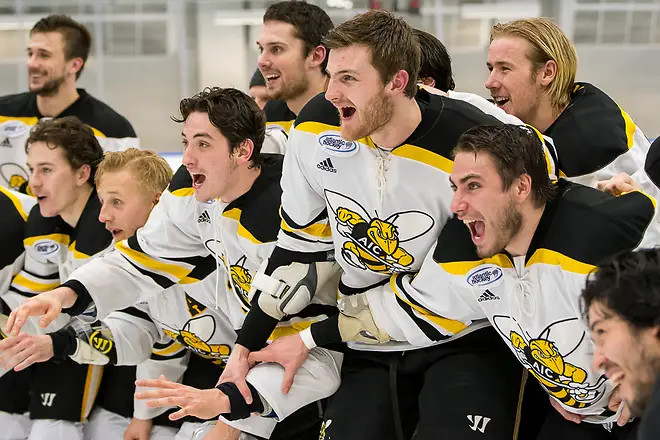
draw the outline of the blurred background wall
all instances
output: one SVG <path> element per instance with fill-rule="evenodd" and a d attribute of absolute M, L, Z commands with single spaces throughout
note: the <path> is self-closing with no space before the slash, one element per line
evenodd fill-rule
<path fill-rule="evenodd" d="M 25 51 L 29 29 L 40 17 L 53 13 L 69 14 L 89 27 L 95 39 L 92 54 L 78 84 L 126 116 L 134 125 L 144 147 L 161 152 L 180 152 L 180 127 L 169 119 L 176 114 L 179 100 L 207 86 L 232 86 L 245 90 L 255 68 L 258 54 L 255 42 L 259 34 L 262 15 L 271 0 L 0 0 L 0 95 L 26 91 Z M 589 81 L 602 88 L 625 109 L 650 139 L 660 135 L 660 0 L 308 0 L 327 10 L 336 24 L 371 7 L 381 7 L 398 12 L 412 25 L 434 33 L 446 44 L 453 59 L 456 89 L 488 96 L 484 83 L 487 73 L 485 62 L 490 26 L 496 22 L 531 16 L 552 16 L 576 44 L 579 57 L 578 80 Z"/>

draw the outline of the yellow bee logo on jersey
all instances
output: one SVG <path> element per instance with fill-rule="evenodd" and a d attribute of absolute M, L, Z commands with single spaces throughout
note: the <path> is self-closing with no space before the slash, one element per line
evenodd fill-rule
<path fill-rule="evenodd" d="M 5 182 L 6 185 L 16 191 L 27 193 L 29 195 L 33 195 L 28 185 L 26 184 L 28 179 L 28 173 L 19 165 L 12 163 L 5 163 L 0 166 L 0 175 Z"/>
<path fill-rule="evenodd" d="M 583 343 L 588 343 L 586 333 L 576 317 L 552 323 L 536 338 L 532 337 L 522 330 L 518 324 L 511 318 L 503 316 L 494 316 L 494 325 L 511 343 L 518 358 L 525 368 L 543 384 L 550 394 L 567 406 L 579 409 L 591 406 L 601 398 L 606 390 L 606 380 L 604 376 L 600 376 L 595 384 L 588 383 L 588 372 L 584 369 L 569 362 L 568 357 Z M 571 340 L 568 347 L 559 347 L 557 342 L 551 340 L 560 337 L 565 341 L 567 335 Z M 505 327 L 511 328 L 513 323 L 516 328 L 505 333 Z M 554 331 L 555 338 L 551 336 Z"/>
<path fill-rule="evenodd" d="M 252 276 L 248 269 L 245 268 L 246 256 L 242 256 L 235 264 L 230 266 L 231 287 L 239 294 L 245 304 L 249 307 L 248 294 L 251 288 Z"/>
<path fill-rule="evenodd" d="M 384 220 L 379 218 L 377 214 L 373 217 L 357 202 L 341 194 L 326 189 L 325 194 L 327 202 L 335 216 L 336 227 L 340 235 L 348 239 L 342 246 L 341 255 L 346 262 L 354 267 L 375 272 L 388 274 L 407 271 L 414 262 L 414 257 L 400 245 L 417 238 L 427 233 L 434 225 L 434 219 L 424 212 L 411 210 L 394 213 Z"/>
<path fill-rule="evenodd" d="M 181 330 L 174 328 L 164 329 L 165 334 L 174 340 L 186 346 L 199 355 L 206 358 L 214 360 L 218 364 L 226 361 L 229 355 L 231 350 L 230 346 L 223 344 L 213 344 L 209 342 L 215 334 L 216 328 L 215 317 L 208 315 L 202 315 L 191 319 L 186 322 Z"/>

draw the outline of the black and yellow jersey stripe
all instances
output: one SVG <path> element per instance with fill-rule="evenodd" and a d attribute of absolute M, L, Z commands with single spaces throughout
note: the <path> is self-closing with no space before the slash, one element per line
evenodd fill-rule
<path fill-rule="evenodd" d="M 635 146 L 635 132 L 639 129 L 629 115 L 606 94 L 590 83 L 576 83 L 573 88 L 569 105 L 543 134 L 552 138 L 558 153 L 561 175 L 568 178 L 592 174 L 612 163 L 620 156 L 626 153 Z M 630 170 L 621 170 L 631 174 Z"/>
<path fill-rule="evenodd" d="M 266 116 L 267 128 L 276 127 L 288 134 L 296 118 L 296 114 L 289 109 L 285 101 L 279 100 L 269 100 L 265 105 L 263 110 Z"/>

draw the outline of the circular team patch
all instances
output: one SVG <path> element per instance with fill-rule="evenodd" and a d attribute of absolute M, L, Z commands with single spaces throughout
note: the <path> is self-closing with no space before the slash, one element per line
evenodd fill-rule
<path fill-rule="evenodd" d="M 20 136 L 27 132 L 29 129 L 28 125 L 20 121 L 16 120 L 10 120 L 4 122 L 0 124 L 0 137 L 11 138 L 15 138 Z"/>
<path fill-rule="evenodd" d="M 354 141 L 347 141 L 342 138 L 339 132 L 335 131 L 326 131 L 318 134 L 318 140 L 319 144 L 327 154 L 340 157 L 346 157 L 354 155 L 358 152 L 358 143 Z"/>

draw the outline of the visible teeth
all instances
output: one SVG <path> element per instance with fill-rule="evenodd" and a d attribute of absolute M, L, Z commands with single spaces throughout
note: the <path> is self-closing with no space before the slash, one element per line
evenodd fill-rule
<path fill-rule="evenodd" d="M 463 220 L 463 222 L 467 225 L 468 225 L 477 221 L 478 220 Z"/>

